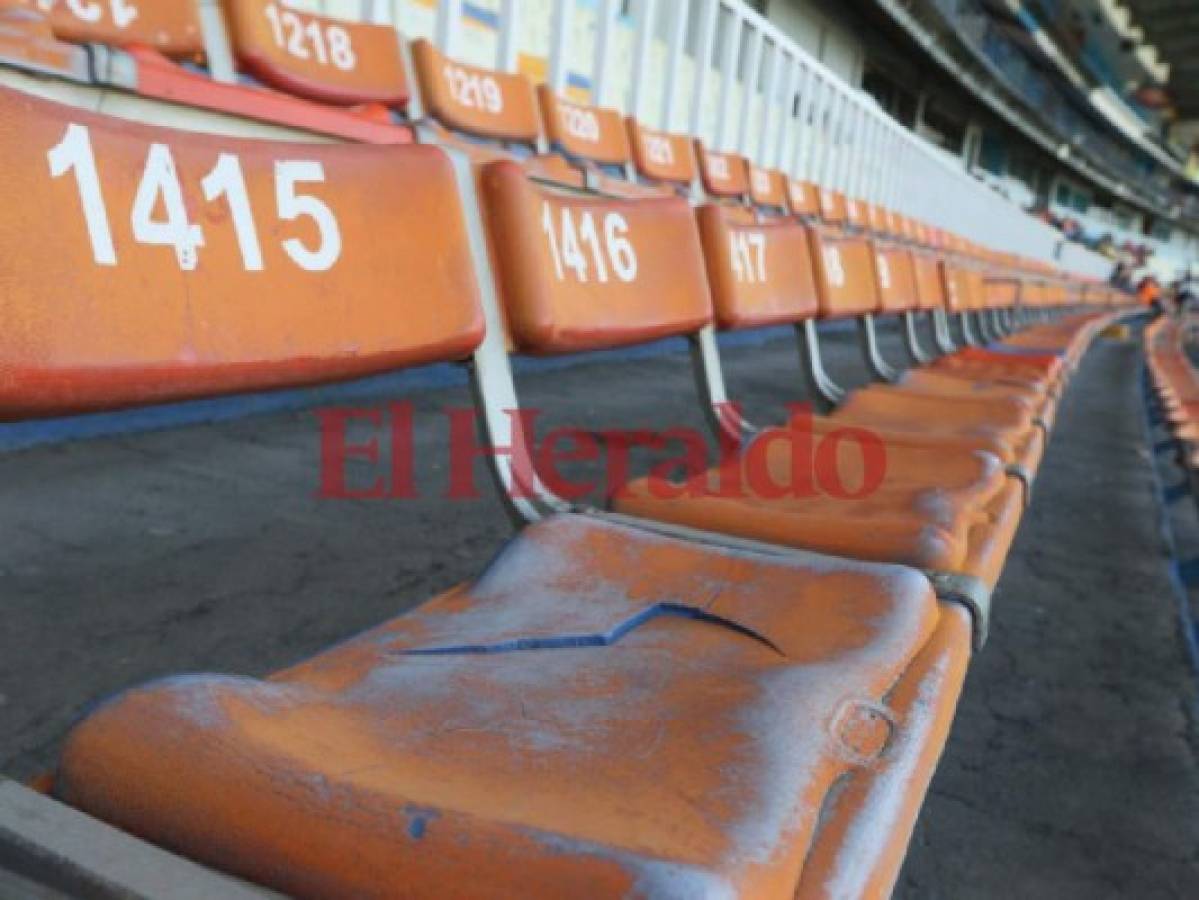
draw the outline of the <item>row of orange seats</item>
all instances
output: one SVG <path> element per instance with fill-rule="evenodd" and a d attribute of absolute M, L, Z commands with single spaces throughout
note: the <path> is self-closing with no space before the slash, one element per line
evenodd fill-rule
<path fill-rule="evenodd" d="M 1193 470 L 1199 468 L 1199 376 L 1184 347 L 1187 336 L 1187 320 L 1162 315 L 1147 326 L 1144 333 L 1145 354 L 1153 388 L 1156 394 L 1167 424 L 1175 438 L 1186 451 L 1185 464 Z"/>
<path fill-rule="evenodd" d="M 1092 301 L 1119 302 L 1120 296 L 1103 285 L 1072 282 L 1043 263 L 997 252 L 889 210 L 756 166 L 736 154 L 718 153 L 684 136 L 656 131 L 614 111 L 568 101 L 541 84 L 535 91 L 527 76 L 482 69 L 445 58 L 429 40 L 406 43 L 391 26 L 342 21 L 290 9 L 274 0 L 226 0 L 224 30 L 241 83 L 217 83 L 205 72 L 203 32 L 195 0 L 54 2 L 48 12 L 42 0 L 0 0 L 0 63 L 131 91 L 151 99 L 198 107 L 351 140 L 400 144 L 414 139 L 458 147 L 478 160 L 507 156 L 517 158 L 536 177 L 557 184 L 621 196 L 671 192 L 692 193 L 698 181 L 704 197 L 738 203 L 759 215 L 792 215 L 853 235 L 865 235 L 941 253 L 1030 279 L 1022 299 L 1026 305 L 1063 304 L 1089 290 Z M 924 293 L 923 303 L 935 308 L 944 289 L 965 308 L 985 308 L 987 303 L 967 285 L 933 285 L 900 258 L 894 278 L 885 276 L 878 303 L 886 310 L 890 294 Z M 859 245 L 847 267 L 847 276 L 865 276 L 872 262 Z M 119 54 L 120 62 L 94 53 Z"/>
<path fill-rule="evenodd" d="M 434 363 L 469 360 L 493 474 L 522 529 L 478 576 L 404 615 L 265 680 L 198 674 L 133 687 L 101 704 L 70 733 L 46 790 L 94 820 L 217 870 L 295 896 L 886 896 L 895 882 L 924 794 L 947 736 L 970 657 L 985 642 L 991 601 L 1069 378 L 1095 334 L 1121 312 L 1107 291 L 827 195 L 743 170 L 748 190 L 664 189 L 578 157 L 512 150 L 522 141 L 442 116 L 421 142 L 309 144 L 206 135 L 133 123 L 0 89 L 0 151 L 10 202 L 0 220 L 7 269 L 0 293 L 0 417 L 60 415 L 344 379 Z M 511 359 L 630 347 L 673 336 L 689 341 L 699 398 L 722 456 L 614 485 L 609 511 L 580 507 L 559 495 L 522 417 Z M 796 371 L 829 411 L 757 428 L 743 419 L 724 375 L 717 332 L 792 326 L 803 349 Z M 823 370 L 816 321 L 857 319 L 872 385 L 846 392 Z M 845 490 L 810 490 L 795 473 L 796 446 L 826 436 Z M 906 371 L 884 356 L 874 325 L 884 315 L 903 325 Z M 61 851 L 53 857 L 80 884 L 88 862 Z M 666 136 L 684 161 L 691 142 Z M 601 134 L 626 134 L 618 117 Z M 717 156 L 699 151 L 701 175 Z"/>

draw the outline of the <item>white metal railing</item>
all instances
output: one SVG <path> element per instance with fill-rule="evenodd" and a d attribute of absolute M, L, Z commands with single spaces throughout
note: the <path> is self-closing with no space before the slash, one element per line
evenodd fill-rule
<path fill-rule="evenodd" d="M 337 16 L 393 24 L 408 36 L 429 35 L 448 54 L 465 62 L 512 71 L 522 68 L 586 102 L 618 108 L 655 128 L 687 132 L 721 150 L 740 152 L 755 162 L 956 232 L 990 248 L 1068 265 L 1081 274 L 1103 277 L 1112 264 L 1096 253 L 1071 251 L 1059 260 L 1061 236 L 1047 224 L 1031 216 L 965 171 L 961 164 L 894 121 L 868 95 L 845 82 L 741 0 L 325 0 L 290 0 L 292 5 Z"/>

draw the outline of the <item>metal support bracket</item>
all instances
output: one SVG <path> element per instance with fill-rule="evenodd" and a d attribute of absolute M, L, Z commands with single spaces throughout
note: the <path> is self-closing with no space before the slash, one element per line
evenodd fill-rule
<path fill-rule="evenodd" d="M 958 603 L 966 607 L 971 614 L 973 625 L 973 645 L 976 652 L 984 647 L 988 636 L 991 602 L 991 589 L 978 577 L 963 574 L 926 571 L 926 575 L 930 580 L 939 599 L 946 602 Z"/>
<path fill-rule="evenodd" d="M 845 399 L 846 391 L 834 382 L 823 367 L 816 322 L 809 318 L 796 328 L 800 339 L 800 352 L 803 369 L 809 390 L 818 403 L 822 405 L 825 411 L 836 407 Z"/>
<path fill-rule="evenodd" d="M 944 309 L 933 310 L 934 336 L 934 342 L 939 352 L 945 356 L 957 352 L 958 348 L 950 335 L 947 315 Z"/>
<path fill-rule="evenodd" d="M 1033 476 L 1025 467 L 1017 463 L 1013 463 L 1008 465 L 1005 469 L 1006 474 L 1021 481 L 1023 485 L 1024 505 L 1027 509 L 1032 500 L 1033 484 Z"/>
<path fill-rule="evenodd" d="M 874 380 L 889 383 L 897 383 L 902 375 L 888 364 L 886 360 L 882 357 L 874 315 L 868 314 L 861 317 L 858 322 L 861 349 L 864 360 L 871 375 Z"/>
<path fill-rule="evenodd" d="M 913 363 L 917 365 L 926 365 L 932 362 L 933 358 L 922 346 L 917 329 L 918 324 L 916 318 L 917 314 L 913 309 L 903 312 L 904 341 L 906 350 Z"/>

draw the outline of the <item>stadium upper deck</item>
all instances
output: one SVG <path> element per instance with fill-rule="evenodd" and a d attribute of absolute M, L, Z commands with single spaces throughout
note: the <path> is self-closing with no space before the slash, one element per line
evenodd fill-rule
<path fill-rule="evenodd" d="M 441 2 L 429 40 L 396 31 L 390 4 L 373 4 L 366 21 L 317 16 L 268 0 L 28 3 L 0 4 L 0 180 L 6 193 L 0 412 L 10 422 L 315 385 L 446 363 L 467 364 L 477 420 L 452 416 L 450 457 L 486 458 L 505 508 L 520 528 L 477 577 L 384 624 L 265 679 L 195 674 L 128 686 L 75 724 L 36 790 L 0 784 L 0 865 L 58 890 L 126 896 L 258 896 L 259 886 L 298 896 L 881 896 L 891 891 L 956 709 L 966 669 L 987 642 L 992 602 L 1065 395 L 1094 337 L 1134 309 L 1131 297 L 1106 285 L 1107 260 L 1061 238 L 893 121 L 763 18 L 736 1 L 640 6 L 629 29 L 605 3 L 590 40 L 579 39 L 582 3 L 554 2 L 542 83 L 523 73 L 520 3 L 508 3 L 492 26 L 491 65 L 467 62 L 465 3 Z M 687 344 L 705 434 L 672 428 L 648 439 L 689 451 L 643 472 L 609 464 L 604 509 L 583 503 L 557 469 L 563 437 L 542 439 L 521 407 L 514 361 L 644 347 L 669 338 Z M 791 376 L 822 413 L 793 409 L 785 424 L 754 428 L 725 377 L 722 336 L 786 330 L 802 349 Z M 868 383 L 847 390 L 826 368 L 820 323 L 853 322 Z M 395 406 L 389 496 L 404 499 L 411 407 Z M 906 369 L 882 345 L 883 323 L 899 335 Z M 573 461 L 590 458 L 595 436 L 575 430 Z M 644 439 L 641 429 L 604 433 L 605 443 Z M 356 454 L 342 425 L 332 449 Z M 603 358 L 619 372 L 628 354 Z"/>

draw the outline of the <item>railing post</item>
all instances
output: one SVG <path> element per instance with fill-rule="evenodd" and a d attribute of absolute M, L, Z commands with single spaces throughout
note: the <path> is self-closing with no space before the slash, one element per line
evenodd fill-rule
<path fill-rule="evenodd" d="M 736 153 L 748 156 L 752 115 L 757 90 L 764 43 L 764 33 L 761 28 L 754 27 L 751 39 L 748 66 L 742 77 L 742 86 L 740 118 L 736 146 Z"/>
<path fill-rule="evenodd" d="M 800 71 L 799 61 L 793 56 L 788 56 L 786 85 L 780 105 L 780 117 L 776 145 L 769 163 L 774 169 L 783 169 L 788 143 L 795 130 L 795 101 Z"/>
<path fill-rule="evenodd" d="M 549 85 L 556 94 L 562 94 L 567 86 L 570 63 L 570 53 L 571 29 L 574 0 L 555 0 L 551 19 L 549 73 Z"/>
<path fill-rule="evenodd" d="M 442 53 L 451 58 L 456 58 L 458 39 L 461 27 L 462 0 L 439 0 L 435 24 L 434 41 Z"/>
<path fill-rule="evenodd" d="M 497 42 L 496 67 L 499 71 L 508 72 L 514 72 L 518 69 L 519 49 L 520 14 L 520 0 L 502 0 L 501 10 L 500 29 Z"/>
<path fill-rule="evenodd" d="M 597 7 L 597 33 L 591 77 L 591 101 L 593 105 L 604 106 L 606 97 L 611 50 L 620 0 L 599 0 Z"/>
<path fill-rule="evenodd" d="M 704 6 L 701 14 L 699 36 L 695 59 L 695 78 L 692 89 L 692 103 L 690 112 L 689 131 L 693 137 L 701 137 L 710 68 L 715 41 L 716 27 L 722 5 L 721 0 L 703 0 Z"/>
<path fill-rule="evenodd" d="M 742 11 L 738 8 L 732 8 L 725 30 L 721 51 L 721 89 L 715 141 L 716 147 L 721 150 L 728 149 L 728 139 L 732 114 L 734 87 L 737 74 L 736 69 L 740 55 L 741 30 L 744 21 Z"/>
<path fill-rule="evenodd" d="M 638 119 L 643 119 L 643 106 L 647 92 L 647 83 L 650 66 L 650 54 L 656 18 L 656 0 L 637 0 L 636 6 L 637 14 L 637 27 L 634 51 L 632 80 L 630 86 L 628 105 L 628 113 Z"/>
<path fill-rule="evenodd" d="M 661 105 L 659 127 L 667 131 L 672 131 L 679 97 L 681 81 L 679 74 L 682 68 L 684 43 L 690 7 L 690 0 L 674 0 L 674 5 L 668 38 L 668 49 L 663 96 Z M 697 75 L 701 73 L 697 63 L 696 68 Z"/>

